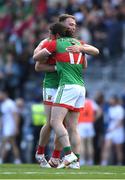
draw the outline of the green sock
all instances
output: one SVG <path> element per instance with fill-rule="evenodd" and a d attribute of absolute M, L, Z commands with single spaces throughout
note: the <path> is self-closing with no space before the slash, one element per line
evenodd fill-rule
<path fill-rule="evenodd" d="M 66 155 L 71 154 L 71 147 L 69 146 L 65 147 L 64 148 L 63 151 L 64 149 L 64 154 Z"/>
<path fill-rule="evenodd" d="M 80 154 L 76 154 L 75 152 L 75 156 L 76 155 L 78 159 L 76 160 L 79 161 L 80 159 Z"/>

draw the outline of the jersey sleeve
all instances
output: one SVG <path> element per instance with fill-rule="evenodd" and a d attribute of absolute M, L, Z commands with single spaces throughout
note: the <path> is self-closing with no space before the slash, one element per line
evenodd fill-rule
<path fill-rule="evenodd" d="M 42 41 L 41 42 L 39 45 L 41 49 L 43 49 L 45 45 L 46 46 L 47 45 L 49 41 L 47 40 L 49 39 L 45 39 Z"/>
<path fill-rule="evenodd" d="M 56 51 L 56 40 L 51 40 L 53 41 L 49 41 L 43 44 L 43 49 L 47 49 L 46 50 L 50 55 Z"/>
<path fill-rule="evenodd" d="M 45 43 L 49 40 L 47 38 L 43 40 L 42 40 L 35 49 L 34 52 L 34 53 L 38 53 L 43 47 L 44 43 Z"/>

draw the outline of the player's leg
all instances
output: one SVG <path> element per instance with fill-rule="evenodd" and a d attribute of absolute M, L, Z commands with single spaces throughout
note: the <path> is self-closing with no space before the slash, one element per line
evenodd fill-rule
<path fill-rule="evenodd" d="M 122 165 L 123 163 L 123 144 L 115 144 L 117 157 L 117 165 Z"/>
<path fill-rule="evenodd" d="M 63 163 L 57 168 L 63 168 L 75 160 L 77 160 L 77 157 L 73 154 L 75 153 L 72 153 L 71 147 L 69 139 L 69 136 L 67 131 L 63 123 L 64 121 L 64 119 L 68 111 L 68 109 L 64 107 L 53 106 L 52 108 L 51 115 L 51 119 L 50 121 L 51 125 L 55 132 L 57 137 L 61 144 L 63 148 L 64 152 L 64 159 Z"/>
<path fill-rule="evenodd" d="M 50 123 L 51 106 L 52 105 L 46 105 L 44 106 L 45 108 L 45 113 L 47 118 L 47 122 L 46 123 L 41 129 L 39 138 L 39 142 L 35 157 L 36 157 L 36 159 L 39 163 L 41 167 L 45 167 L 50 168 L 50 166 L 46 159 L 45 158 L 45 149 L 50 137 L 51 130 Z"/>
<path fill-rule="evenodd" d="M 77 128 L 79 115 L 79 112 L 70 111 L 67 115 L 66 119 L 68 132 L 69 134 L 71 144 L 73 152 L 75 153 L 79 161 L 80 155 L 80 148 L 81 142 L 80 135 Z"/>
<path fill-rule="evenodd" d="M 75 88 L 77 92 L 78 91 L 77 89 L 79 88 L 79 93 L 77 98 L 76 99 L 75 103 L 74 104 L 74 108 L 72 112 L 71 110 L 69 115 L 71 116 L 67 119 L 69 119 L 69 135 L 71 142 L 71 146 L 72 144 L 73 151 L 77 157 L 78 158 L 77 163 L 77 167 L 78 165 L 80 169 L 79 161 L 80 157 L 80 156 L 81 140 L 80 135 L 78 131 L 78 121 L 80 113 L 80 109 L 83 108 L 85 100 L 85 88 L 81 86 L 77 86 L 76 84 Z"/>
<path fill-rule="evenodd" d="M 17 145 L 15 140 L 15 136 L 11 137 L 10 138 L 10 143 L 12 146 L 12 148 L 15 160 L 14 161 L 15 164 L 20 164 L 21 163 L 20 156 L 19 149 Z"/>
<path fill-rule="evenodd" d="M 95 134 L 94 127 L 93 128 L 93 123 L 91 122 L 87 122 L 89 123 L 84 123 L 86 126 L 86 133 L 87 147 L 87 165 L 93 165 L 94 161 L 94 149 L 93 142 L 93 138 Z"/>
<path fill-rule="evenodd" d="M 68 109 L 66 105 L 65 107 L 65 103 L 64 100 L 67 100 L 69 98 L 69 94 L 67 94 L 67 90 L 70 90 L 66 87 L 68 86 L 60 86 L 57 91 L 56 96 L 55 94 L 54 105 L 52 108 L 51 113 L 51 119 L 50 121 L 51 125 L 55 132 L 58 140 L 59 140 L 62 145 L 62 147 L 70 146 L 69 138 L 68 133 L 63 123 L 67 113 L 68 113 Z M 71 90 L 71 87 L 70 88 Z"/>
<path fill-rule="evenodd" d="M 86 163 L 86 147 L 87 149 L 86 144 L 86 135 L 87 137 L 86 131 L 87 133 L 86 128 L 86 124 L 84 123 L 79 123 L 78 125 L 78 129 L 81 139 L 81 144 L 80 148 L 81 146 L 80 155 L 80 165 L 85 165 Z"/>
<path fill-rule="evenodd" d="M 74 162 L 69 165 L 69 168 L 78 169 L 80 169 L 80 162 L 79 164 L 80 157 L 81 143 L 81 139 L 77 128 L 79 115 L 79 112 L 75 112 L 71 111 L 69 114 L 69 117 L 66 118 L 68 118 L 67 121 L 68 119 L 67 125 L 68 123 L 67 127 L 68 125 L 68 131 L 70 139 L 70 144 L 71 142 L 72 149 L 74 153 L 77 157 L 77 161 Z"/>
<path fill-rule="evenodd" d="M 39 140 L 39 144 L 41 147 L 45 147 L 47 144 L 49 140 L 50 136 L 51 129 L 50 125 L 50 121 L 51 107 L 53 106 L 48 105 L 44 105 L 45 111 L 46 116 L 47 120 L 46 124 L 41 128 Z"/>
<path fill-rule="evenodd" d="M 51 119 L 50 121 L 51 125 L 55 132 L 57 137 L 62 145 L 62 147 L 70 146 L 69 138 L 68 133 L 66 129 L 63 124 L 63 121 L 68 111 L 69 110 L 63 107 L 53 106 L 52 108 L 51 115 Z"/>
<path fill-rule="evenodd" d="M 86 148 L 87 150 L 86 142 L 86 138 L 85 137 L 81 137 L 81 146 L 80 159 L 80 165 L 86 165 Z"/>
<path fill-rule="evenodd" d="M 58 88 L 56 96 L 54 102 L 55 107 L 52 107 L 53 112 L 51 115 L 52 120 L 51 122 L 54 129 L 56 133 L 57 137 L 60 141 L 64 150 L 64 154 L 66 149 L 64 147 L 68 146 L 70 145 L 69 140 L 68 134 L 66 129 L 63 124 L 65 118 L 68 111 L 70 110 L 74 110 L 76 101 L 77 101 L 81 93 L 81 91 L 79 90 L 81 86 L 77 85 L 66 85 Z M 76 126 L 77 128 L 78 114 L 80 113 L 72 112 L 73 113 L 71 118 L 73 121 L 72 125 L 71 126 L 72 131 L 75 135 L 75 139 L 78 141 L 75 140 L 75 143 L 79 142 L 78 143 L 76 147 L 75 145 L 75 151 L 78 152 L 80 151 L 78 145 L 80 140 L 79 140 L 80 138 Z M 69 151 L 68 154 L 72 153 L 71 152 L 71 147 L 69 147 L 68 150 Z M 74 143 L 74 140 L 72 137 L 72 143 Z M 81 105 L 82 103 L 82 107 L 83 105 L 83 101 L 82 101 Z M 60 106 L 61 107 L 56 107 L 56 106 Z M 77 154 L 78 156 L 80 155 L 78 154 Z M 79 107 L 78 109 L 80 109 Z M 70 119 L 69 120 L 70 122 Z"/>
<path fill-rule="evenodd" d="M 6 137 L 2 137 L 2 140 L 0 148 L 0 164 L 2 164 L 3 163 L 5 158 L 7 154 L 7 150 L 6 145 L 8 142 L 8 138 Z"/>
<path fill-rule="evenodd" d="M 52 155 L 49 161 L 48 161 L 52 168 L 53 167 L 55 168 L 60 165 L 61 161 L 60 156 L 61 156 L 62 146 L 57 137 L 55 135 L 54 140 L 54 149 L 52 153 Z"/>
<path fill-rule="evenodd" d="M 118 129 L 114 130 L 113 136 L 114 134 L 113 138 L 113 142 L 115 146 L 116 150 L 117 160 L 117 165 L 122 165 L 123 163 L 123 150 L 124 136 L 124 128 L 123 127 L 119 127 L 121 128 L 116 128 Z"/>
<path fill-rule="evenodd" d="M 104 146 L 102 148 L 102 154 L 101 161 L 101 165 L 104 166 L 108 165 L 108 160 L 111 149 L 112 143 L 112 139 L 108 138 L 109 139 L 105 139 Z"/>
<path fill-rule="evenodd" d="M 94 152 L 93 141 L 93 137 L 87 137 L 87 165 L 93 165 L 94 161 L 93 158 L 94 160 Z"/>
<path fill-rule="evenodd" d="M 42 166 L 41 161 L 42 159 L 42 163 L 44 159 L 46 163 L 43 163 L 48 165 L 47 166 L 48 168 L 49 164 L 47 164 L 47 161 L 46 161 L 44 153 L 45 153 L 45 148 L 49 140 L 51 131 L 50 121 L 51 111 L 52 104 L 57 90 L 52 88 L 44 88 L 43 91 L 43 99 L 45 103 L 45 112 L 47 119 L 47 123 L 41 128 L 39 140 L 39 144 L 37 149 L 36 156 L 37 161 L 41 164 L 41 168 Z M 60 163 L 60 159 L 59 159 L 61 152 L 60 144 L 59 144 L 57 140 L 57 145 L 55 145 L 55 147 L 52 153 L 52 160 L 57 162 L 57 158 Z M 50 98 L 51 96 L 51 100 Z M 44 165 L 43 167 L 45 167 Z"/>

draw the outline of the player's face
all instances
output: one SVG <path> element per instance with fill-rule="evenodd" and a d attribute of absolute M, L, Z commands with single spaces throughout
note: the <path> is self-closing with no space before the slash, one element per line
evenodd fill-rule
<path fill-rule="evenodd" d="M 67 18 L 63 23 L 63 25 L 67 27 L 72 33 L 73 35 L 75 33 L 76 29 L 76 24 L 75 20 L 71 18 Z"/>
<path fill-rule="evenodd" d="M 114 98 L 110 98 L 109 102 L 111 106 L 113 106 L 117 103 L 116 102 Z"/>

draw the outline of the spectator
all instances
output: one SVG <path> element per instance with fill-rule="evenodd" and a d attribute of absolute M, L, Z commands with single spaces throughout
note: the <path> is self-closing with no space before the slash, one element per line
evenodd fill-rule
<path fill-rule="evenodd" d="M 81 159 L 80 161 L 81 165 L 93 165 L 94 163 L 94 151 L 93 142 L 93 138 L 95 134 L 95 133 L 94 129 L 93 124 L 96 119 L 97 116 L 98 118 L 101 114 L 101 110 L 97 104 L 92 100 L 88 98 L 87 97 L 85 101 L 85 105 L 84 109 L 80 112 L 79 122 L 78 127 L 81 138 Z"/>
<path fill-rule="evenodd" d="M 123 120 L 124 120 L 124 110 L 121 104 L 120 103 L 120 99 L 116 96 L 115 95 L 111 97 L 109 101 L 110 106 L 108 110 L 107 119 L 106 117 L 105 122 L 107 126 L 105 133 L 105 136 L 103 149 L 102 154 L 101 165 L 108 165 L 109 163 L 109 156 L 111 152 L 112 145 L 116 146 L 115 147 L 116 153 L 117 160 L 116 158 L 117 164 L 118 165 L 122 165 L 123 161 L 123 151 L 122 147 L 125 139 Z"/>
<path fill-rule="evenodd" d="M 0 163 L 3 163 L 6 157 L 8 149 L 12 148 L 13 153 L 14 157 L 14 163 L 17 164 L 21 163 L 19 151 L 18 147 L 16 143 L 16 135 L 19 134 L 18 119 L 17 109 L 15 104 L 13 100 L 9 98 L 7 92 L 2 90 L 2 92 L 0 89 L 0 93 L 1 111 L 1 118 L 0 118 L 2 122 L 2 143 L 0 153 Z"/>

